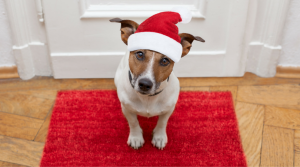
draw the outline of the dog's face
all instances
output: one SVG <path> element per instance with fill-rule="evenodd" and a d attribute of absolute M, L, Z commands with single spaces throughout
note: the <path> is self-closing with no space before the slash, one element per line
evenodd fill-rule
<path fill-rule="evenodd" d="M 145 95 L 153 95 L 156 93 L 160 92 L 167 83 L 168 82 L 168 78 L 173 70 L 174 65 L 174 61 L 173 61 L 168 57 L 160 53 L 150 50 L 144 49 L 139 50 L 131 51 L 129 57 L 129 69 L 130 67 L 129 78 L 130 82 L 133 88 L 138 92 Z M 139 25 L 135 22 L 130 20 L 123 20 L 118 18 L 114 18 L 109 21 L 114 22 L 121 23 L 121 38 L 123 42 L 127 45 L 128 37 L 136 31 Z M 178 35 L 181 37 L 181 44 L 183 48 L 182 57 L 188 54 L 192 46 L 192 42 L 195 40 L 205 42 L 201 37 L 194 37 L 192 34 L 183 33 Z"/>
<path fill-rule="evenodd" d="M 166 82 L 171 73 L 173 69 L 174 63 L 171 59 L 164 55 L 160 53 L 150 50 L 136 50 L 130 52 L 129 61 L 129 65 L 132 76 L 131 84 L 133 85 L 134 89 L 141 93 L 142 94 L 152 95 L 160 91 L 161 85 L 161 83 Z"/>

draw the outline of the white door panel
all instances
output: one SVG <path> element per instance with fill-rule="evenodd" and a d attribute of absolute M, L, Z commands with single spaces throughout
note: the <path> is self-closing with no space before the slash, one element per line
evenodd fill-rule
<path fill-rule="evenodd" d="M 249 0 L 212 0 L 208 1 L 204 0 L 156 0 L 152 1 L 138 0 L 43 0 L 43 5 L 45 17 L 45 21 L 50 49 L 53 69 L 55 78 L 110 78 L 114 77 L 117 66 L 121 58 L 126 52 L 126 45 L 120 40 L 120 24 L 114 23 L 110 23 L 109 19 L 116 17 L 124 19 L 130 19 L 140 23 L 153 14 L 167 10 L 171 10 L 173 6 L 180 5 L 184 5 L 190 9 L 193 13 L 193 18 L 191 22 L 187 24 L 177 24 L 180 32 L 188 33 L 201 37 L 207 41 L 203 43 L 195 41 L 190 53 L 175 65 L 174 71 L 177 76 L 182 77 L 191 77 L 214 76 L 222 77 L 229 76 L 242 76 L 245 71 L 246 58 L 242 56 L 244 47 L 243 40 L 246 26 L 248 6 Z"/>
<path fill-rule="evenodd" d="M 121 58 L 125 54 L 126 48 L 120 38 L 120 25 L 108 22 L 110 18 L 118 17 L 125 19 L 131 19 L 139 23 L 155 13 L 171 9 L 175 6 L 181 5 L 191 10 L 193 17 L 192 22 L 188 24 L 178 24 L 180 31 L 200 36 L 205 39 L 206 43 L 194 42 L 191 52 L 176 65 L 174 69 L 177 76 L 188 77 L 216 76 L 220 77 L 233 76 L 242 76 L 245 71 L 251 72 L 264 77 L 271 77 L 275 75 L 279 57 L 281 52 L 282 33 L 291 0 L 23 0 L 22 0 L 5 0 L 6 7 L 13 36 L 13 52 L 18 68 L 19 74 L 22 79 L 29 79 L 37 75 L 51 75 L 50 63 L 55 78 L 112 78 Z M 48 52 L 51 56 L 49 61 Z"/>

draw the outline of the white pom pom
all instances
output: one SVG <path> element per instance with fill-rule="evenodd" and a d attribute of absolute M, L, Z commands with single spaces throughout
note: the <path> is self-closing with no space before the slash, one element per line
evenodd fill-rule
<path fill-rule="evenodd" d="M 187 9 L 183 7 L 175 7 L 171 10 L 174 12 L 176 12 L 180 14 L 182 21 L 181 23 L 188 23 L 190 22 L 192 18 L 192 14 L 191 14 L 190 10 Z"/>

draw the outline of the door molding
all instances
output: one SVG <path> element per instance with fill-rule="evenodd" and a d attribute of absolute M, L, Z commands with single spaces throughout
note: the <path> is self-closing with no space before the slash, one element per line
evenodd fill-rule
<path fill-rule="evenodd" d="M 123 16 L 121 17 L 140 18 L 146 18 L 151 16 L 157 13 L 170 10 L 171 9 L 177 5 L 122 5 L 96 5 L 90 4 L 88 0 L 80 0 L 81 18 L 81 19 L 94 18 L 107 18 L 118 17 Z M 205 19 L 205 10 L 207 6 L 207 1 L 205 0 L 199 0 L 199 2 L 195 1 L 195 3 L 191 5 L 178 5 L 176 6 L 182 6 L 190 10 L 192 13 L 193 18 L 198 18 Z"/>
<path fill-rule="evenodd" d="M 54 72 L 54 77 L 58 79 L 59 78 L 95 78 L 95 76 L 101 76 L 101 78 L 112 78 L 115 76 L 115 72 L 122 58 L 125 54 L 125 52 L 91 52 L 83 53 L 80 52 L 76 53 L 55 53 L 51 54 L 52 61 Z M 214 60 L 213 62 L 217 63 L 219 65 L 216 68 L 222 67 L 223 63 L 219 58 L 223 59 L 226 54 L 226 51 L 211 51 L 207 52 L 197 51 L 191 51 L 188 56 L 183 59 L 174 67 L 174 71 L 178 77 L 196 77 L 193 73 L 187 72 L 181 69 L 191 68 L 191 70 L 202 71 L 203 66 L 207 66 L 212 65 L 205 62 L 200 62 L 195 66 L 191 66 L 190 62 L 196 59 L 200 59 L 204 57 L 207 59 Z M 203 75 L 208 77 L 211 76 L 216 76 L 219 74 L 214 71 L 210 71 L 209 73 L 204 73 Z M 106 71 L 102 71 L 98 70 L 99 66 L 105 67 Z M 66 63 L 64 62 L 68 62 L 67 65 L 67 71 L 66 68 Z"/>
<path fill-rule="evenodd" d="M 36 75 L 48 76 L 52 75 L 52 72 L 50 64 L 50 60 L 48 50 L 48 46 L 44 43 L 46 43 L 46 34 L 44 26 L 41 11 L 41 7 L 38 11 L 37 8 L 41 5 L 36 3 L 40 0 L 33 1 L 23 0 L 5 0 L 10 24 L 12 30 L 13 40 L 13 54 L 18 68 L 18 72 L 21 78 L 25 80 L 30 79 Z"/>
<path fill-rule="evenodd" d="M 255 17 L 248 19 L 252 21 L 248 24 L 252 29 L 248 29 L 250 36 L 248 36 L 247 46 L 245 54 L 247 58 L 246 71 L 251 72 L 259 76 L 264 77 L 274 77 L 276 73 L 276 66 L 279 64 L 278 60 L 281 54 L 282 45 L 281 47 L 282 39 L 282 34 L 287 13 L 289 8 L 290 0 L 251 0 L 251 3 L 249 12 L 253 12 L 256 14 Z"/>
<path fill-rule="evenodd" d="M 243 40 L 246 33 L 245 28 L 246 30 L 247 17 L 252 14 L 249 10 L 249 2 L 250 0 L 238 1 L 240 0 L 232 0 L 231 3 L 231 8 L 229 12 L 229 22 L 226 35 L 227 35 L 226 49 L 226 53 L 223 64 L 224 69 L 222 74 L 220 75 L 223 76 L 243 76 L 245 72 L 244 67 L 243 69 L 243 64 L 246 64 L 245 55 L 243 55 Z"/>

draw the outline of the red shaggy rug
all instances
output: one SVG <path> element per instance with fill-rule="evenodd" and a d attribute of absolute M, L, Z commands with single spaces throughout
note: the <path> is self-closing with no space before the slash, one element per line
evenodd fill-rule
<path fill-rule="evenodd" d="M 230 92 L 181 92 L 179 98 L 174 114 L 170 117 L 167 128 L 168 143 L 164 150 L 159 150 L 151 145 L 151 134 L 157 122 L 157 117 L 147 118 L 139 117 L 140 124 L 142 128 L 145 141 L 144 146 L 138 150 L 134 150 L 127 145 L 127 140 L 129 132 L 129 128 L 126 120 L 122 114 L 119 100 L 115 91 L 63 91 L 58 93 L 55 106 L 53 112 L 47 139 L 42 157 L 41 166 L 247 166 L 240 139 L 237 121 Z"/>

